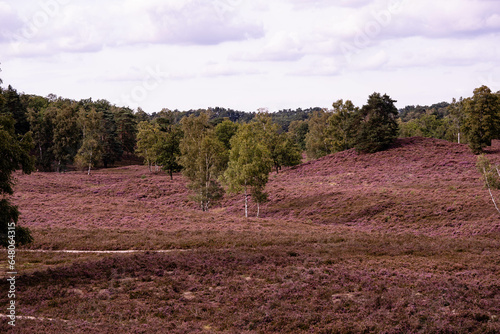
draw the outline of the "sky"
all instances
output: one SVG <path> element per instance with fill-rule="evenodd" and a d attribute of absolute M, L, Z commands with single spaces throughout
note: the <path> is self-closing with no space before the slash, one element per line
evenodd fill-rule
<path fill-rule="evenodd" d="M 455 98 L 472 96 L 473 89 L 485 84 L 493 91 L 500 91 L 500 0 L 491 0 L 206 0 L 28 0 L 0 1 L 0 75 L 4 87 L 11 85 L 21 92 L 46 96 L 50 94 L 78 100 L 86 98 L 105 99 L 118 106 L 140 107 L 148 113 L 157 112 L 164 108 L 186 110 L 220 106 L 245 111 L 266 108 L 270 111 L 314 107 L 328 108 L 338 99 L 349 100 L 361 107 L 373 92 L 388 94 L 400 109 L 407 105 L 428 105 Z"/>

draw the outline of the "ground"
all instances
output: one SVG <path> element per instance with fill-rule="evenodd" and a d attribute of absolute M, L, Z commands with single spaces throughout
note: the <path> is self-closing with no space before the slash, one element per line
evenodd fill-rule
<path fill-rule="evenodd" d="M 243 218 L 243 195 L 230 195 L 206 214 L 190 201 L 185 179 L 181 175 L 151 174 L 145 166 L 131 166 L 94 171 L 91 177 L 81 172 L 19 174 L 13 200 L 21 208 L 21 224 L 33 230 L 35 243 L 17 251 L 17 322 L 15 328 L 9 327 L 6 319 L 0 319 L 0 331 L 16 333 L 157 333 L 453 333 L 500 333 L 500 218 L 475 166 L 476 158 L 466 146 L 433 139 L 412 138 L 400 140 L 389 150 L 371 155 L 358 155 L 352 150 L 332 155 L 272 174 L 267 189 L 270 201 L 261 208 L 262 218 Z M 0 286 L 0 313 L 6 313 L 8 285 Z M 109 251 L 114 250 L 136 250 L 132 253 L 79 252 L 67 254 L 63 250 Z M 494 162 L 500 163 L 500 155 L 494 145 L 487 156 Z"/>

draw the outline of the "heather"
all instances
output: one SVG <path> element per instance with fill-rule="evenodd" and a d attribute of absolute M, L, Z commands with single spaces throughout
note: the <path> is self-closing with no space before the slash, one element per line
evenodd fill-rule
<path fill-rule="evenodd" d="M 241 195 L 226 195 L 219 205 L 204 213 L 189 198 L 188 181 L 179 174 L 170 175 L 149 173 L 147 166 L 131 166 L 93 171 L 90 176 L 80 172 L 19 175 L 12 201 L 21 208 L 20 222 L 31 229 L 35 241 L 18 252 L 18 315 L 35 318 L 20 318 L 15 329 L 9 327 L 5 319 L 0 319 L 0 331 L 16 333 L 109 333 L 118 331 L 132 333 L 500 333 L 500 260 L 499 218 L 476 165 L 476 158 L 467 146 L 433 139 L 409 138 L 398 141 L 386 151 L 363 156 L 350 149 L 271 174 L 266 188 L 270 200 L 261 206 L 261 218 L 254 217 L 257 209 L 251 202 L 248 219 L 243 218 L 244 200 Z M 131 254 L 84 253 L 70 254 L 50 251 L 67 250 L 138 250 Z M 493 162 L 500 163 L 497 141 L 486 156 Z M 6 309 L 6 284 L 0 285 L 0 309 Z"/>

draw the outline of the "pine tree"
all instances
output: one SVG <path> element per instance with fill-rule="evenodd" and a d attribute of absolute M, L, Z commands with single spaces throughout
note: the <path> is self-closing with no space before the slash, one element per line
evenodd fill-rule
<path fill-rule="evenodd" d="M 358 152 L 365 153 L 372 153 L 386 149 L 396 140 L 399 132 L 399 126 L 397 122 L 398 115 L 398 111 L 394 104 L 396 101 L 391 99 L 386 93 L 382 96 L 378 93 L 374 93 L 369 96 L 367 103 L 354 115 L 354 125 L 357 131 L 354 141 L 354 146 Z"/>

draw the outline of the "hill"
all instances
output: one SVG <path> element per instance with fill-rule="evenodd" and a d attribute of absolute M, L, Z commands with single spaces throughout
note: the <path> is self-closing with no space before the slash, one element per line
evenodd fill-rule
<path fill-rule="evenodd" d="M 324 157 L 287 170 L 279 175 L 274 175 L 269 185 L 270 201 L 265 211 L 268 217 L 308 220 L 316 223 L 353 225 L 358 229 L 403 232 L 461 234 L 487 233 L 500 230 L 498 213 L 493 206 L 490 197 L 476 168 L 476 156 L 472 154 L 467 146 L 435 139 L 417 137 L 401 139 L 389 150 L 368 155 L 358 155 L 353 149 Z M 495 150 L 500 143 L 496 142 L 488 158 L 499 163 L 500 157 Z"/>
<path fill-rule="evenodd" d="M 500 221 L 475 166 L 476 158 L 466 146 L 433 139 L 412 138 L 400 140 L 389 150 L 370 155 L 359 155 L 352 151 L 338 153 L 272 174 L 268 186 L 270 199 L 263 209 L 263 218 L 243 218 L 243 196 L 227 195 L 222 204 L 204 214 L 190 201 L 185 179 L 181 175 L 149 174 L 146 166 L 130 166 L 96 171 L 90 176 L 80 172 L 18 175 L 14 201 L 20 207 L 22 224 L 33 231 L 35 243 L 16 252 L 16 312 L 19 317 L 15 328 L 10 327 L 0 310 L 0 332 L 17 333 L 201 333 L 498 333 L 500 329 L 500 291 L 498 281 L 500 273 Z M 9 302 L 6 283 L 0 286 L 0 308 L 5 310 Z M 496 142 L 488 158 L 500 162 Z M 6 261 L 0 263 L 6 274 Z M 0 256 L 7 257 L 5 249 Z"/>

